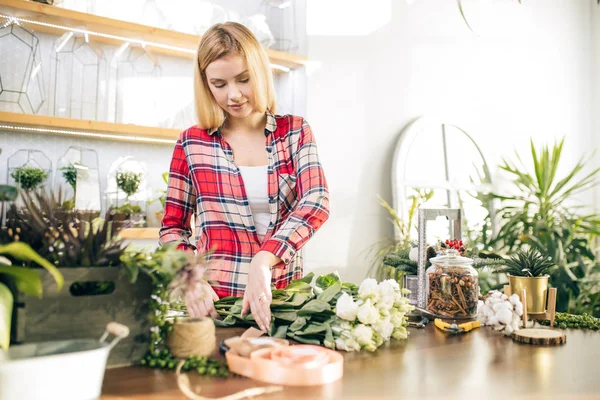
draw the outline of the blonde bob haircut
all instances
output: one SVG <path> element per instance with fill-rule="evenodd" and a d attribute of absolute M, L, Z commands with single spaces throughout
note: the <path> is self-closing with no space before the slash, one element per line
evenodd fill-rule
<path fill-rule="evenodd" d="M 194 81 L 195 103 L 199 129 L 215 129 L 223 125 L 227 113 L 218 105 L 209 88 L 205 72 L 208 65 L 214 61 L 232 53 L 236 52 L 246 59 L 250 81 L 254 94 L 253 105 L 256 112 L 265 113 L 268 109 L 271 113 L 276 113 L 276 99 L 273 81 L 273 77 L 268 58 L 264 49 L 249 29 L 239 23 L 231 22 L 215 24 L 203 35 L 196 54 L 197 60 L 194 69 Z"/>

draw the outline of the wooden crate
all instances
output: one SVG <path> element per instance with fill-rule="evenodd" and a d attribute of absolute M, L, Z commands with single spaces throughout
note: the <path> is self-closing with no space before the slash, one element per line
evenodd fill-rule
<path fill-rule="evenodd" d="M 65 283 L 61 291 L 57 293 L 54 279 L 44 270 L 37 270 L 42 278 L 43 290 L 43 298 L 39 299 L 31 296 L 18 295 L 16 299 L 12 338 L 14 343 L 28 343 L 42 341 L 89 338 L 99 338 L 109 322 L 116 321 L 129 327 L 131 335 L 118 343 L 110 353 L 107 365 L 111 367 L 129 365 L 140 360 L 148 349 L 149 331 L 149 302 L 152 290 L 151 280 L 147 275 L 140 274 L 135 284 L 131 283 L 121 267 L 91 267 L 89 268 L 59 268 L 64 277 Z M 111 294 L 87 296 L 73 296 L 69 290 L 75 282 L 114 282 L 114 290 Z"/>

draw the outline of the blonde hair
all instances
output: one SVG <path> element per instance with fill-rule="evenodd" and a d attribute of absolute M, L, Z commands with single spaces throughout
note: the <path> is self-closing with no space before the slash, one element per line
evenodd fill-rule
<path fill-rule="evenodd" d="M 205 72 L 208 65 L 214 61 L 227 55 L 236 52 L 245 58 L 254 95 L 253 103 L 255 111 L 262 113 L 268 111 L 276 113 L 276 100 L 272 73 L 269 60 L 264 49 L 249 29 L 239 23 L 231 22 L 214 24 L 203 36 L 199 45 L 196 55 L 196 62 L 194 68 L 194 82 L 195 102 L 198 124 L 201 129 L 214 129 L 220 127 L 224 122 L 226 115 L 225 111 L 218 105 L 209 88 Z"/>

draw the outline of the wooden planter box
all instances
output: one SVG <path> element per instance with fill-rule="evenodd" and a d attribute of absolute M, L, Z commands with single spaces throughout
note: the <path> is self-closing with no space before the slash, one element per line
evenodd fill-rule
<path fill-rule="evenodd" d="M 129 327 L 130 335 L 118 343 L 110 353 L 107 366 L 119 366 L 130 365 L 140 360 L 148 350 L 149 330 L 149 303 L 152 290 L 151 280 L 147 275 L 140 274 L 135 284 L 131 283 L 121 267 L 91 267 L 89 268 L 59 268 L 65 280 L 62 290 L 57 293 L 55 280 L 43 269 L 36 270 L 42 278 L 44 298 L 40 299 L 20 293 L 16 296 L 12 336 L 13 342 L 18 344 L 43 341 L 90 338 L 100 338 L 108 322 L 116 321 Z M 114 291 L 109 294 L 99 295 L 73 296 L 70 290 L 75 282 L 108 282 L 114 282 Z"/>

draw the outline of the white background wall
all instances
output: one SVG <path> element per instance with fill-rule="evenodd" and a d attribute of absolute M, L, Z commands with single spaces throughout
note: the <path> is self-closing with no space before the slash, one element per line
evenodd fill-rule
<path fill-rule="evenodd" d="M 386 212 L 378 203 L 377 193 L 391 202 L 390 172 L 393 149 L 399 133 L 410 120 L 419 115 L 432 115 L 451 120 L 468 131 L 481 146 L 490 164 L 496 165 L 502 156 L 510 156 L 516 146 L 524 156 L 530 136 L 538 143 L 566 136 L 564 165 L 570 165 L 584 153 L 599 145 L 597 112 L 600 101 L 592 88 L 592 60 L 598 67 L 599 29 L 592 30 L 592 11 L 597 26 L 600 22 L 596 0 L 529 0 L 520 5 L 507 0 L 496 0 L 490 10 L 493 19 L 479 19 L 480 36 L 472 34 L 463 21 L 455 1 L 417 0 L 410 6 L 404 1 L 379 0 L 367 1 L 318 0 L 308 2 L 307 16 L 309 59 L 319 64 L 308 78 L 307 118 L 316 135 L 331 191 L 331 219 L 308 245 L 306 253 L 307 266 L 317 271 L 338 270 L 344 279 L 357 281 L 365 276 L 369 263 L 365 250 L 378 241 L 394 234 Z M 470 1 L 465 1 L 465 12 L 474 10 Z M 335 9 L 335 18 L 331 18 L 331 9 Z M 389 12 L 392 19 L 382 17 Z"/>

